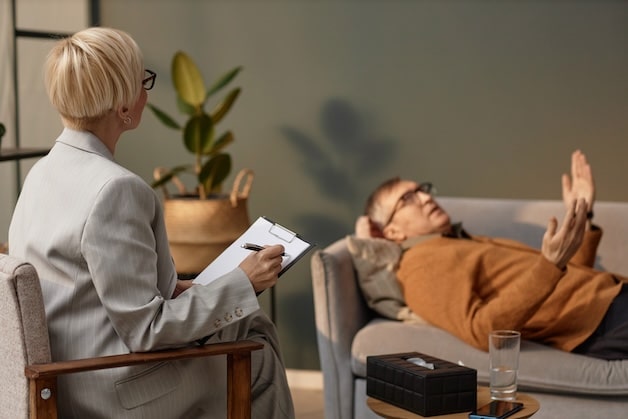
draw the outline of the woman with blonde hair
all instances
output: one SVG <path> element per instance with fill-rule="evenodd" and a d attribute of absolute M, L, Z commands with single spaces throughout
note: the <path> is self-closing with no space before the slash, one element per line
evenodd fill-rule
<path fill-rule="evenodd" d="M 281 266 L 283 247 L 278 244 L 250 254 L 236 269 L 208 285 L 193 285 L 178 280 L 168 246 L 159 199 L 150 186 L 135 174 L 116 163 L 113 156 L 121 134 L 139 126 L 148 91 L 155 83 L 156 73 L 145 69 L 141 52 L 135 41 L 125 32 L 108 28 L 89 28 L 57 42 L 46 60 L 45 81 L 50 101 L 58 111 L 65 126 L 48 155 L 36 163 L 25 180 L 9 229 L 10 254 L 33 263 L 40 276 L 54 361 L 185 346 L 206 337 L 212 342 L 248 339 L 263 341 L 265 349 L 252 353 L 253 407 L 254 418 L 293 418 L 294 414 L 275 328 L 260 309 L 255 293 L 275 285 Z M 61 418 L 199 418 L 224 417 L 226 398 L 225 360 L 207 358 L 122 368 L 63 376 L 59 381 L 58 403 Z"/>

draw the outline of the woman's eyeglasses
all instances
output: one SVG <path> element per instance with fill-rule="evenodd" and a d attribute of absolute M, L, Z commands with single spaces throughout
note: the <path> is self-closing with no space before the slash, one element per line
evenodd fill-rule
<path fill-rule="evenodd" d="M 415 189 L 408 191 L 402 195 L 396 202 L 392 212 L 384 226 L 387 226 L 392 220 L 397 211 L 406 206 L 418 202 L 418 194 L 419 192 L 430 195 L 434 194 L 436 191 L 431 182 L 425 182 L 418 185 Z"/>
<path fill-rule="evenodd" d="M 145 68 L 145 72 L 148 76 L 142 80 L 142 84 L 144 89 L 147 90 L 151 90 L 154 86 L 156 77 L 156 73 L 150 70 L 146 69 Z"/>

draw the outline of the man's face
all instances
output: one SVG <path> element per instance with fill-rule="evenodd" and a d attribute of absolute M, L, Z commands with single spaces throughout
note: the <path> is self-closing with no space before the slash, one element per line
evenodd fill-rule
<path fill-rule="evenodd" d="M 381 196 L 382 206 L 387 209 L 389 221 L 383 230 L 384 236 L 389 239 L 398 242 L 416 236 L 448 232 L 452 226 L 449 215 L 441 208 L 427 191 L 428 189 L 413 181 L 403 180 L 398 183 L 387 193 Z"/>

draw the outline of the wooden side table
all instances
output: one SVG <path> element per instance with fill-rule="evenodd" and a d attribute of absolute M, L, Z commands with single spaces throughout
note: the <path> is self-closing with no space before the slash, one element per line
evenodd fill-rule
<path fill-rule="evenodd" d="M 395 406 L 380 400 L 371 397 L 367 397 L 367 405 L 371 410 L 379 415 L 389 419 L 420 419 L 425 417 Z M 508 417 L 508 419 L 518 419 L 529 418 L 539 410 L 540 406 L 538 401 L 526 393 L 517 392 L 517 401 L 524 403 L 524 408 L 518 412 Z M 477 407 L 483 406 L 491 401 L 489 388 L 484 386 L 479 386 L 477 394 Z M 458 413 L 428 417 L 436 419 L 468 419 L 469 412 Z"/>

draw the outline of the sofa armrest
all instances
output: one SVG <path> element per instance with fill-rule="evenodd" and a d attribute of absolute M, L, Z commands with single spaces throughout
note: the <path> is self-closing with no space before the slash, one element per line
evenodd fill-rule
<path fill-rule="evenodd" d="M 329 419 L 334 418 L 353 418 L 353 405 L 354 379 L 351 369 L 351 346 L 355 335 L 375 315 L 367 306 L 358 285 L 351 257 L 344 238 L 333 243 L 324 249 L 315 251 L 311 260 L 311 267 L 317 336 L 320 361 L 323 374 L 325 398 L 325 417 Z"/>

